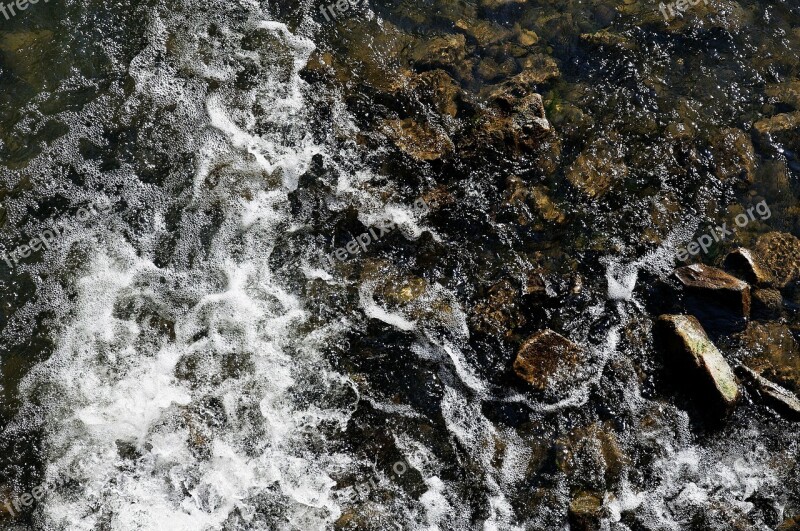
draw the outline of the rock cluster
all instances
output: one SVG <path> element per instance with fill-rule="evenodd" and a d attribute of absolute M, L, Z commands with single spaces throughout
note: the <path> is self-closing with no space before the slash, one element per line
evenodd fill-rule
<path fill-rule="evenodd" d="M 739 248 L 732 251 L 723 261 L 724 267 L 741 279 L 723 270 L 703 264 L 694 264 L 676 269 L 672 275 L 678 286 L 685 315 L 662 315 L 658 320 L 659 344 L 669 362 L 673 360 L 677 367 L 688 370 L 695 378 L 697 396 L 710 396 L 728 412 L 733 408 L 741 392 L 737 375 L 753 397 L 788 418 L 800 419 L 800 400 L 796 395 L 800 390 L 800 350 L 790 327 L 780 321 L 785 314 L 784 297 L 800 275 L 800 240 L 787 233 L 771 232 L 758 237 L 754 250 Z M 729 362 L 706 333 L 706 327 L 728 345 L 739 345 L 744 354 L 733 370 Z"/>

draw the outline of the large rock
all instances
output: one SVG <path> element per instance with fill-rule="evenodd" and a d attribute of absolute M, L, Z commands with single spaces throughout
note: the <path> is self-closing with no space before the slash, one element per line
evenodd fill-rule
<path fill-rule="evenodd" d="M 661 315 L 658 320 L 659 330 L 664 341 L 663 345 L 668 353 L 677 357 L 677 365 L 689 367 L 704 385 L 703 391 L 707 392 L 727 409 L 731 408 L 737 401 L 740 395 L 739 387 L 732 369 L 720 352 L 707 336 L 703 328 L 695 317 L 688 315 Z"/>
<path fill-rule="evenodd" d="M 687 295 L 687 306 L 696 305 L 698 311 L 702 313 L 701 320 L 705 321 L 714 322 L 720 319 L 724 320 L 729 312 L 735 319 L 748 319 L 750 314 L 751 300 L 750 288 L 748 284 L 719 269 L 702 264 L 693 264 L 676 269 L 673 275 L 682 285 Z"/>
<path fill-rule="evenodd" d="M 755 247 L 755 255 L 763 268 L 768 271 L 772 278 L 772 283 L 778 287 L 783 287 L 800 276 L 800 240 L 789 233 L 775 232 L 770 232 L 759 237 Z"/>
<path fill-rule="evenodd" d="M 800 399 L 790 391 L 768 380 L 756 372 L 745 366 L 738 366 L 737 372 L 748 387 L 769 406 L 788 418 L 795 419 L 800 419 Z"/>
<path fill-rule="evenodd" d="M 546 329 L 534 334 L 520 347 L 513 365 L 514 372 L 538 391 L 544 391 L 552 387 L 559 387 L 574 380 L 576 371 L 586 358 L 585 351 L 579 346 L 552 330 Z"/>

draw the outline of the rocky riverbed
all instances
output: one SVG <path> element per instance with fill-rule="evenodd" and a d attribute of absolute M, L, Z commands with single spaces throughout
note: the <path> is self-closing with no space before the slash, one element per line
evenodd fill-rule
<path fill-rule="evenodd" d="M 37 4 L 0 26 L 0 249 L 12 258 L 1 261 L 0 525 L 8 529 L 217 530 L 273 529 L 790 530 L 800 527 L 800 440 L 800 186 L 800 7 L 774 0 L 715 0 L 690 5 L 681 16 L 665 17 L 657 3 L 640 0 L 516 0 L 308 2 L 132 2 L 127 5 L 71 0 Z M 73 220 L 57 241 L 45 247 L 33 243 L 55 218 Z M 99 219 L 72 215 L 97 201 L 112 205 Z"/>

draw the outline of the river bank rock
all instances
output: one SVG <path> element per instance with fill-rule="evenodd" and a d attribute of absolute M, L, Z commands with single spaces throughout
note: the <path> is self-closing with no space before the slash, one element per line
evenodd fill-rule
<path fill-rule="evenodd" d="M 673 277 L 679 281 L 688 294 L 705 298 L 717 304 L 726 306 L 739 316 L 744 317 L 749 317 L 751 301 L 750 288 L 748 284 L 717 268 L 701 264 L 694 264 L 676 269 L 673 273 Z"/>
<path fill-rule="evenodd" d="M 797 396 L 790 391 L 766 379 L 756 372 L 744 366 L 737 366 L 737 372 L 747 386 L 768 405 L 784 416 L 796 420 L 800 419 L 800 401 Z"/>
<path fill-rule="evenodd" d="M 688 315 L 663 315 L 658 318 L 657 327 L 668 355 L 675 357 L 676 365 L 690 368 L 704 385 L 701 392 L 711 396 L 726 409 L 731 409 L 739 399 L 740 394 L 739 387 L 732 369 L 720 352 L 708 337 L 700 323 L 695 317 Z"/>
<path fill-rule="evenodd" d="M 587 357 L 585 350 L 568 339 L 549 329 L 545 329 L 534 334 L 521 346 L 513 363 L 513 369 L 517 376 L 539 391 L 543 391 L 565 385 L 574 380 L 576 370 Z"/>

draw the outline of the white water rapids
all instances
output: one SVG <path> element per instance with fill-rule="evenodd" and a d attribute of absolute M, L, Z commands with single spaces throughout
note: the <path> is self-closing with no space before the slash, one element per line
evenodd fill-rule
<path fill-rule="evenodd" d="M 756 427 L 744 425 L 726 434 L 727 442 L 702 448 L 691 436 L 686 415 L 675 408 L 653 412 L 637 385 L 602 378 L 608 361 L 633 372 L 619 345 L 620 332 L 642 313 L 633 293 L 641 261 L 625 268 L 610 264 L 608 300 L 599 299 L 586 321 L 571 324 L 574 340 L 586 340 L 588 325 L 613 307 L 611 331 L 593 350 L 594 360 L 583 386 L 561 403 L 542 405 L 484 383 L 468 350 L 467 312 L 454 293 L 438 284 L 427 285 L 420 307 L 446 300 L 451 311 L 435 317 L 436 326 L 409 313 L 383 308 L 374 300 L 375 282 L 366 279 L 357 287 L 359 309 L 316 319 L 296 280 L 322 284 L 333 294 L 349 287 L 321 267 L 321 240 L 287 249 L 287 237 L 307 229 L 292 210 L 289 197 L 318 155 L 328 162 L 351 158 L 328 201 L 335 209 L 356 208 L 365 222 L 389 215 L 405 224 L 404 236 L 414 240 L 426 227 L 407 205 L 385 204 L 371 173 L 356 162 L 355 130 L 337 94 L 318 94 L 298 75 L 315 47 L 311 22 L 292 32 L 253 1 L 221 3 L 181 1 L 148 9 L 146 41 L 129 64 L 116 64 L 122 80 L 82 109 L 61 113 L 71 130 L 47 148 L 24 170 L 33 176 L 52 175 L 52 185 L 77 205 L 93 198 L 59 178 L 70 165 L 116 207 L 106 220 L 74 228 L 40 265 L 25 265 L 36 277 L 38 298 L 15 322 L 18 328 L 30 327 L 34 315 L 47 309 L 54 313 L 53 354 L 27 374 L 20 389 L 25 406 L 5 432 L 7 439 L 31 431 L 41 432 L 45 482 L 68 476 L 75 481 L 49 492 L 34 514 L 37 530 L 302 530 L 331 529 L 351 508 L 348 500 L 363 501 L 371 495 L 355 487 L 372 479 L 388 494 L 360 505 L 376 529 L 547 529 L 564 514 L 544 514 L 520 520 L 516 503 L 537 489 L 526 482 L 533 451 L 515 430 L 487 418 L 486 402 L 528 405 L 532 419 L 586 404 L 596 386 L 619 394 L 621 411 L 664 416 L 670 429 L 644 433 L 657 459 L 644 465 L 652 476 L 649 489 L 633 489 L 626 478 L 605 503 L 609 510 L 605 528 L 623 530 L 620 513 L 635 510 L 656 529 L 681 529 L 697 508 L 721 498 L 747 513 L 752 492 L 776 482 Z M 414 493 L 385 471 L 392 465 L 350 454 L 343 435 L 360 401 L 391 418 L 417 418 L 424 413 L 372 394 L 331 362 L 328 349 L 354 331 L 363 333 L 370 319 L 414 336 L 413 357 L 441 368 L 441 400 L 435 421 L 454 450 L 451 463 L 425 444 L 424 435 L 387 423 L 388 436 L 417 476 Z M 113 121 L 138 131 L 141 149 L 163 186 L 149 184 L 126 162 L 109 171 L 79 152 L 82 138 L 104 146 L 104 123 Z M 314 111 L 331 104 L 330 131 L 313 130 Z M 44 274 L 51 269 L 67 269 L 79 250 L 83 259 L 67 281 Z M 339 486 L 338 477 L 369 468 L 354 485 Z M 277 266 L 275 258 L 292 252 L 293 272 Z M 571 495 L 563 484 L 550 493 L 562 502 Z M 477 501 L 464 494 L 468 488 L 481 491 Z M 447 470 L 454 468 L 470 470 L 458 478 Z"/>

